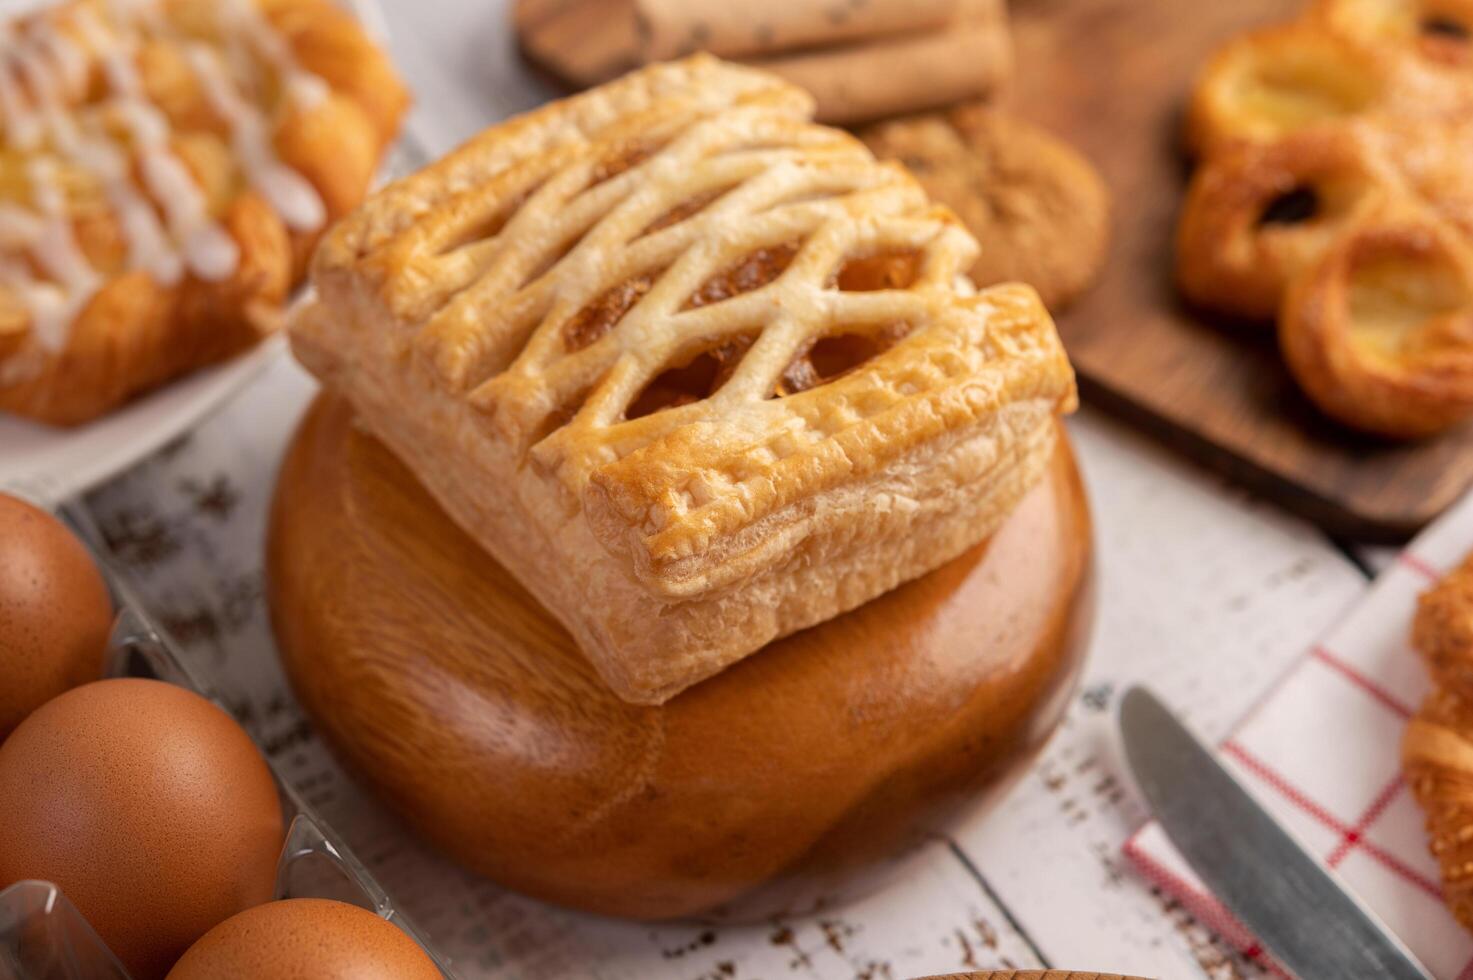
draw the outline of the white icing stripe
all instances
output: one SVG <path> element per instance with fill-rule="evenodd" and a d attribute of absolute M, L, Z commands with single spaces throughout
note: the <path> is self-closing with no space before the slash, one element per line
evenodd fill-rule
<path fill-rule="evenodd" d="M 44 218 L 41 235 L 33 245 L 34 256 L 43 269 L 62 287 L 72 292 L 89 292 L 97 287 L 99 277 L 80 250 L 73 233 L 64 195 L 58 185 L 55 161 L 48 157 L 36 157 L 27 162 L 27 173 L 31 186 L 32 197 Z"/>
<path fill-rule="evenodd" d="M 288 226 L 297 231 L 313 231 L 321 227 L 326 217 L 325 208 L 319 195 L 308 181 L 276 157 L 267 120 L 259 110 L 242 98 L 220 61 L 218 53 L 207 45 L 195 42 L 186 46 L 186 56 L 212 107 L 225 121 L 231 131 L 232 145 L 249 182 L 270 204 Z"/>
<path fill-rule="evenodd" d="M 144 269 L 157 281 L 165 285 L 173 285 L 183 277 L 183 263 L 150 202 L 136 190 L 131 177 L 129 160 L 112 142 L 99 139 L 88 139 L 79 146 L 72 158 L 102 177 L 111 204 L 118 213 L 129 254 L 127 263 L 130 268 Z"/>
<path fill-rule="evenodd" d="M 68 98 L 79 98 L 84 93 L 88 77 L 87 59 L 84 53 L 68 40 L 47 20 L 39 20 L 32 27 L 30 33 L 34 42 L 59 70 Z"/>
<path fill-rule="evenodd" d="M 234 273 L 239 263 L 239 247 L 225 229 L 209 217 L 200 194 L 189 171 L 177 157 L 157 147 L 148 147 L 141 153 L 140 168 L 144 180 L 154 198 L 162 202 L 171 232 L 182 248 L 185 262 L 195 275 L 204 281 L 222 281 Z M 134 104 L 141 111 L 133 120 L 148 118 L 141 104 Z"/>
<path fill-rule="evenodd" d="M 43 222 L 33 212 L 6 202 L 0 202 L 0 248 L 16 250 L 25 250 L 31 248 L 41 235 Z"/>
<path fill-rule="evenodd" d="M 203 190 L 171 148 L 172 130 L 168 118 L 148 99 L 135 62 L 142 33 L 185 43 L 163 16 L 158 0 L 107 0 L 102 12 L 82 3 L 64 10 L 55 21 L 39 17 L 19 32 L 13 21 L 0 21 L 0 106 L 6 143 L 13 149 L 39 153 L 44 146 L 99 181 L 118 220 L 128 251 L 127 268 L 144 270 L 162 284 L 177 283 L 186 268 L 199 279 L 217 281 L 233 275 L 240 262 L 239 246 L 210 215 Z M 65 347 L 71 322 L 103 282 L 77 244 L 54 158 L 37 156 L 27 163 L 35 210 L 0 202 L 0 269 L 0 283 L 26 306 L 38 345 L 54 351 Z M 233 149 L 247 180 L 294 231 L 316 230 L 326 221 L 325 206 L 313 186 L 276 156 L 266 115 L 244 98 L 215 51 L 197 43 L 184 45 L 185 54 L 211 106 L 229 127 Z M 262 65 L 276 73 L 287 97 L 308 108 L 328 95 L 326 82 L 297 65 L 290 45 L 262 15 L 253 0 L 218 0 L 220 34 L 248 77 Z M 110 97 L 75 114 L 70 107 L 85 95 L 93 57 L 101 66 Z M 133 157 L 143 188 L 134 183 Z M 62 30 L 62 26 L 80 35 L 80 43 Z M 31 263 L 51 281 L 36 278 Z M 118 132 L 127 133 L 128 146 L 119 141 Z"/>
<path fill-rule="evenodd" d="M 30 315 L 32 330 L 39 346 L 50 354 L 64 350 L 68 337 L 70 324 L 80 306 L 58 286 L 35 279 L 23 263 L 13 259 L 0 257 L 0 285 L 10 289 Z M 32 249 L 44 233 L 43 223 L 33 212 L 0 201 L 0 248 L 19 251 Z M 12 383 L 24 379 L 23 372 L 7 379 Z M 0 369 L 4 369 L 8 363 L 0 363 Z"/>
<path fill-rule="evenodd" d="M 107 135 L 83 134 L 67 111 L 62 80 L 53 73 L 53 64 L 42 56 L 39 49 L 17 48 L 17 59 L 30 91 L 35 97 L 52 143 L 63 155 L 99 178 L 119 219 L 128 249 L 128 266 L 145 270 L 158 281 L 167 285 L 177 283 L 182 275 L 182 263 L 167 238 L 150 203 L 137 191 L 131 179 L 129 158 Z"/>
<path fill-rule="evenodd" d="M 41 140 L 40 122 L 31 108 L 27 99 L 13 76 L 12 63 L 16 42 L 12 25 L 8 24 L 0 25 L 0 42 L 4 47 L 0 54 L 0 110 L 4 113 L 6 138 L 9 143 L 21 150 L 34 150 Z"/>
<path fill-rule="evenodd" d="M 230 277 L 239 265 L 239 248 L 227 231 L 210 217 L 203 194 L 186 167 L 168 148 L 172 129 L 166 116 L 143 96 L 143 87 L 135 65 L 135 43 L 108 34 L 89 12 L 77 22 L 88 42 L 98 54 L 115 97 L 108 106 L 131 136 L 138 154 L 141 174 L 148 191 L 163 209 L 172 238 L 183 250 L 183 262 L 195 276 L 206 281 L 221 281 Z"/>
<path fill-rule="evenodd" d="M 243 38 L 268 62 L 281 78 L 283 87 L 290 97 L 306 108 L 313 108 L 330 94 L 330 87 L 319 77 L 301 68 L 285 38 L 271 26 L 252 0 L 218 0 L 227 30 L 227 36 Z"/>

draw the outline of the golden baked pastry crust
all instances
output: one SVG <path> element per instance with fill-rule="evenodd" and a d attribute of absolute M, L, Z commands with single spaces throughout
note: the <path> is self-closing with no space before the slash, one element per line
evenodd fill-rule
<path fill-rule="evenodd" d="M 1279 337 L 1285 360 L 1299 383 L 1329 415 L 1361 429 L 1393 437 L 1413 438 L 1435 434 L 1473 414 L 1473 250 L 1446 225 L 1415 212 L 1400 218 L 1376 216 L 1340 235 L 1316 264 L 1292 284 L 1283 306 Z"/>
<path fill-rule="evenodd" d="M 407 103 L 407 94 L 385 57 L 350 17 L 328 0 L 148 0 L 131 6 L 76 0 L 4 23 L 0 43 L 7 56 L 0 83 L 0 346 L 0 409 L 58 425 L 94 419 L 140 392 L 204 365 L 229 357 L 279 327 L 283 306 L 323 228 L 362 200 Z"/>
<path fill-rule="evenodd" d="M 1031 288 L 1012 285 L 976 293 L 963 276 L 977 246 L 951 213 L 932 204 L 902 167 L 879 164 L 856 139 L 813 124 L 807 95 L 766 74 L 698 57 L 651 68 L 492 128 L 431 167 L 378 193 L 323 240 L 312 271 L 320 299 L 293 322 L 292 341 L 305 365 L 348 396 L 363 421 L 404 459 L 458 522 L 520 578 L 570 630 L 613 690 L 630 701 L 659 702 L 778 637 L 831 617 L 946 561 L 989 533 L 1040 474 L 1051 450 L 1053 416 L 1074 406 L 1073 376 L 1049 318 Z"/>
<path fill-rule="evenodd" d="M 1248 34 L 1229 43 L 1211 60 L 1198 81 L 1188 114 L 1187 141 L 1203 159 L 1191 182 L 1177 230 L 1177 281 L 1184 295 L 1196 305 L 1252 321 L 1277 321 L 1281 348 L 1297 381 L 1326 413 L 1354 428 L 1399 439 L 1434 435 L 1473 415 L 1471 306 L 1473 295 L 1464 288 L 1466 252 L 1473 246 L 1473 177 L 1466 163 L 1473 150 L 1473 72 L 1456 50 L 1467 48 L 1473 5 L 1429 0 L 1320 0 L 1298 21 Z M 1393 263 L 1401 272 L 1398 282 L 1384 272 Z"/>
<path fill-rule="evenodd" d="M 1473 930 L 1473 555 L 1463 565 L 1421 597 L 1413 628 L 1413 642 L 1432 673 L 1434 689 L 1410 723 L 1403 737 L 1402 762 L 1408 784 L 1425 813 L 1431 851 L 1442 870 L 1444 897 L 1455 917 L 1466 927 Z"/>
<path fill-rule="evenodd" d="M 1098 173 L 1076 150 L 1041 129 L 982 104 L 968 104 L 945 111 L 897 118 L 865 128 L 858 134 L 880 158 L 903 162 L 933 199 L 953 209 L 982 246 L 969 275 L 978 286 L 1011 281 L 1027 282 L 1038 290 L 1047 308 L 1057 313 L 1067 307 L 1095 281 L 1105 261 L 1109 242 L 1110 195 Z"/>
<path fill-rule="evenodd" d="M 1431 67 L 1458 70 L 1473 70 L 1473 47 L 1468 43 L 1473 34 L 1473 2 L 1465 0 L 1318 0 L 1310 9 L 1309 16 L 1324 23 L 1334 31 L 1363 43 L 1373 43 L 1393 53 L 1415 55 L 1419 61 Z"/>

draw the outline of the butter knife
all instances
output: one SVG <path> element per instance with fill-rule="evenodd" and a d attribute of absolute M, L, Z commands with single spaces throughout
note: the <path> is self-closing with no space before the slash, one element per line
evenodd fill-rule
<path fill-rule="evenodd" d="M 1146 689 L 1134 686 L 1122 698 L 1119 721 L 1127 759 L 1138 784 L 1168 836 L 1205 884 L 1283 966 L 1305 980 L 1332 979 L 1429 980 L 1429 974 L 1394 936 L 1264 810 L 1200 742 Z"/>

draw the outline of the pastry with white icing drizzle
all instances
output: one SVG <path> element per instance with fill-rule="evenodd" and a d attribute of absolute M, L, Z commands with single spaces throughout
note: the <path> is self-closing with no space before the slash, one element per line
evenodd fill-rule
<path fill-rule="evenodd" d="M 316 237 L 363 198 L 409 99 L 389 61 L 354 20 L 328 0 L 73 0 L 37 13 L 0 21 L 0 410 L 55 424 L 83 423 L 162 383 L 242 351 L 278 328 L 286 299 L 302 277 Z"/>

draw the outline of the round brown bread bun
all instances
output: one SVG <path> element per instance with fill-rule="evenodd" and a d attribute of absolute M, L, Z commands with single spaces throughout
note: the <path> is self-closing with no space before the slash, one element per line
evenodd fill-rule
<path fill-rule="evenodd" d="M 1097 172 L 1077 151 L 1040 128 L 977 103 L 942 111 L 901 117 L 865 128 L 857 134 L 879 157 L 903 162 L 933 199 L 953 209 L 981 244 L 981 253 L 970 273 L 978 287 L 1014 280 L 1034 285 L 1051 311 L 1065 309 L 1094 282 L 1103 264 L 1109 242 L 1110 194 Z"/>
<path fill-rule="evenodd" d="M 835 619 L 782 639 L 658 706 L 629 704 L 611 693 L 565 632 L 504 568 L 454 524 L 388 449 L 356 427 L 348 405 L 326 395 L 308 413 L 281 469 L 268 541 L 268 593 L 284 666 L 315 727 L 358 776 L 428 841 L 487 878 L 535 897 L 600 913 L 648 919 L 704 915 L 750 919 L 854 898 L 905 870 L 898 858 L 984 805 L 1023 771 L 1068 705 L 1090 623 L 1090 529 L 1081 483 L 1062 429 L 1048 471 L 991 538 L 952 562 Z"/>

